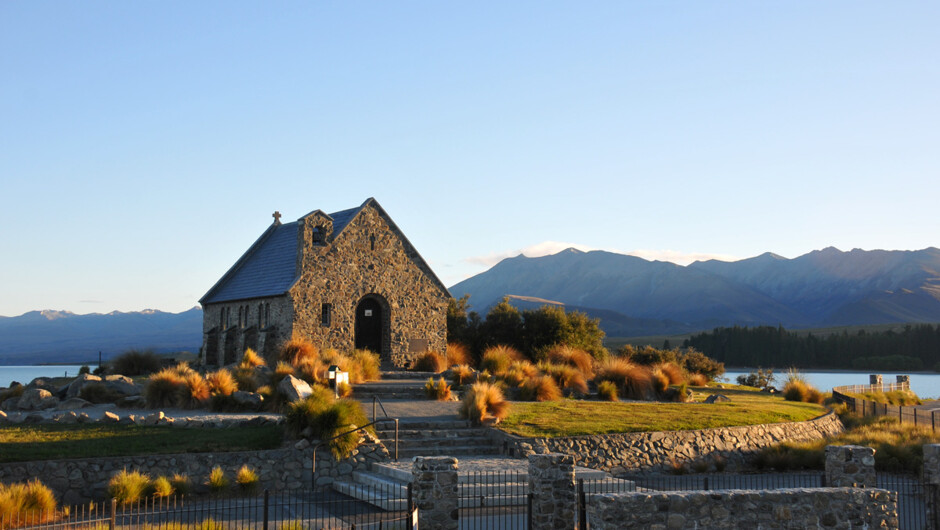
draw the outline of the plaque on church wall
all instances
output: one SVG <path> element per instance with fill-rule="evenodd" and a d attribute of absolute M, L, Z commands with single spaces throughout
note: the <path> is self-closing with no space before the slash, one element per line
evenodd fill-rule
<path fill-rule="evenodd" d="M 428 350 L 428 339 L 409 339 L 409 353 L 422 353 Z"/>
<path fill-rule="evenodd" d="M 364 316 L 367 317 L 371 317 L 373 313 L 374 312 L 370 309 L 366 309 L 365 311 L 364 309 Z"/>

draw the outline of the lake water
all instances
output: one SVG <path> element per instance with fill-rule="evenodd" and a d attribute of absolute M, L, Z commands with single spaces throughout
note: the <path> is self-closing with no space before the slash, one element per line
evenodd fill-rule
<path fill-rule="evenodd" d="M 0 387 L 7 387 L 11 381 L 15 381 L 26 384 L 38 377 L 73 377 L 77 376 L 81 365 L 42 365 L 38 366 L 0 366 Z M 93 370 L 95 366 L 89 367 Z"/>
<path fill-rule="evenodd" d="M 869 384 L 869 375 L 880 372 L 860 371 L 818 371 L 800 370 L 809 383 L 823 391 L 830 391 L 834 386 L 857 385 Z M 896 382 L 896 375 L 910 375 L 911 390 L 920 397 L 935 399 L 940 398 L 940 373 L 919 373 L 881 372 L 884 384 Z M 738 375 L 745 375 L 751 372 L 751 369 L 727 370 L 724 376 L 729 382 L 735 383 Z M 786 378 L 786 370 L 774 370 L 775 379 L 774 386 L 781 389 Z"/>

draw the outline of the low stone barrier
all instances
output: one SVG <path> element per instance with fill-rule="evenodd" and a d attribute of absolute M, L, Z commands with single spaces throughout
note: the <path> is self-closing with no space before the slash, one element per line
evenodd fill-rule
<path fill-rule="evenodd" d="M 0 464 L 0 483 L 23 482 L 35 477 L 51 488 L 63 505 L 72 505 L 106 499 L 109 479 L 120 470 L 137 470 L 154 478 L 161 475 L 170 477 L 177 472 L 188 476 L 196 493 L 207 492 L 206 481 L 213 467 L 220 466 L 234 484 L 235 472 L 244 464 L 259 473 L 259 487 L 275 490 L 288 490 L 312 487 L 312 462 L 313 446 L 306 440 L 301 440 L 293 445 L 278 449 L 263 451 L 170 454 L 121 457 L 51 460 Z M 380 443 L 364 443 L 346 459 L 336 462 L 325 448 L 318 452 L 317 483 L 324 484 L 351 478 L 353 471 L 367 471 L 372 462 L 389 460 L 388 450 Z"/>
<path fill-rule="evenodd" d="M 756 450 L 783 441 L 806 441 L 819 439 L 842 433 L 844 427 L 836 414 L 830 413 L 808 421 L 744 426 L 684 431 L 647 432 L 548 438 L 521 438 L 492 428 L 490 434 L 501 443 L 503 453 L 511 456 L 525 457 L 531 454 L 562 453 L 573 456 L 576 464 L 615 473 L 633 471 L 667 470 L 674 464 L 685 464 L 703 460 L 713 465 L 717 461 L 729 471 L 744 468 Z"/>
<path fill-rule="evenodd" d="M 778 529 L 803 528 L 898 528 L 897 494 L 885 490 L 852 488 L 808 488 L 755 491 L 751 490 L 731 490 L 649 493 L 596 494 L 587 506 L 588 520 L 591 528 L 599 530 L 633 528 L 745 528 Z"/>

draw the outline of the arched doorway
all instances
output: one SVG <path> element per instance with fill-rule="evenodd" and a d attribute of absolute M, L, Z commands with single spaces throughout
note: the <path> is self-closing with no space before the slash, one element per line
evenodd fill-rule
<path fill-rule="evenodd" d="M 389 317 L 387 307 L 380 298 L 374 295 L 368 295 L 362 299 L 356 307 L 355 320 L 355 349 L 367 349 L 375 353 L 381 354 L 385 353 L 384 347 L 388 342 Z"/>

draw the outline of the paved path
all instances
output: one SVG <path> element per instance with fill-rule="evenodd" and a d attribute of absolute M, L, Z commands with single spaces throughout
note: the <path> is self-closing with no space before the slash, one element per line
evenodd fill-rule
<path fill-rule="evenodd" d="M 389 418 L 399 418 L 403 422 L 425 420 L 429 421 L 452 420 L 458 419 L 457 415 L 460 403 L 453 401 L 447 402 L 435 401 L 427 400 L 382 400 L 382 407 L 376 404 L 375 408 L 377 417 L 384 417 L 383 408 Z M 370 399 L 361 403 L 363 409 L 366 413 L 367 417 L 372 418 L 373 404 Z"/>

